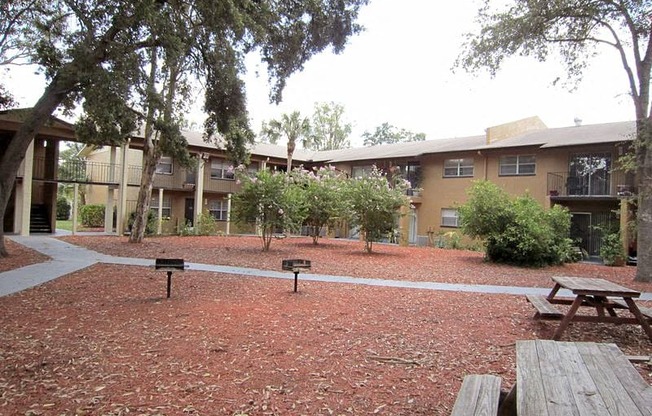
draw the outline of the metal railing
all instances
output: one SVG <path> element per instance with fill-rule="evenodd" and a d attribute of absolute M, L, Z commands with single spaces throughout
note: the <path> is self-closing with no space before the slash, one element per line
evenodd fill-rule
<path fill-rule="evenodd" d="M 549 196 L 556 197 L 571 197 L 630 196 L 636 193 L 634 175 L 629 173 L 617 170 L 607 171 L 601 170 L 591 174 L 581 175 L 573 175 L 568 172 L 549 172 L 547 176 L 547 191 Z"/>

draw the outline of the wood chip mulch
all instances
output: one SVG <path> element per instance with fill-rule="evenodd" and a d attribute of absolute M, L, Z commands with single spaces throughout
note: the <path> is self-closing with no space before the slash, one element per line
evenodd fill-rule
<path fill-rule="evenodd" d="M 533 310 L 522 296 L 462 293 L 317 282 L 299 280 L 299 293 L 292 293 L 292 280 L 249 277 L 191 270 L 173 275 L 172 298 L 165 299 L 165 273 L 144 267 L 99 264 L 0 300 L 0 415 L 449 415 L 464 374 L 494 374 L 503 377 L 503 389 L 511 387 L 515 378 L 515 340 L 551 337 L 557 323 L 532 320 Z M 108 254 L 137 257 L 183 257 L 186 261 L 231 265 L 280 271 L 281 258 L 310 258 L 314 273 L 388 279 L 550 287 L 550 275 L 563 274 L 604 277 L 633 287 L 633 269 L 580 264 L 544 269 L 525 269 L 484 264 L 481 253 L 376 245 L 374 254 L 364 254 L 360 242 L 324 240 L 315 248 L 303 237 L 274 241 L 270 253 L 261 253 L 259 240 L 249 237 L 188 237 L 152 238 L 137 246 L 117 237 L 74 237 L 64 239 Z M 637 326 L 572 324 L 563 340 L 614 342 L 628 355 L 651 355 L 652 344 Z M 652 367 L 642 362 L 636 366 L 648 382 L 652 382 Z M 640 289 L 652 291 L 649 283 Z M 22 250 L 15 244 L 9 250 Z"/>
<path fill-rule="evenodd" d="M 5 247 L 9 253 L 8 257 L 0 258 L 0 273 L 37 263 L 41 263 L 49 260 L 49 257 L 45 255 L 21 245 L 16 243 L 5 237 Z"/>

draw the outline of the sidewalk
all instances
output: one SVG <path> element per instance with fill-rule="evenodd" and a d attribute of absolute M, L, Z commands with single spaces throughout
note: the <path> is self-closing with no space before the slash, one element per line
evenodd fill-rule
<path fill-rule="evenodd" d="M 154 266 L 154 260 L 106 255 L 61 241 L 51 236 L 5 236 L 16 242 L 51 257 L 50 261 L 0 273 L 0 296 L 6 296 L 46 282 L 98 263 L 144 266 Z M 364 285 L 427 290 L 518 295 L 532 294 L 545 296 L 550 292 L 550 288 L 541 288 L 487 285 L 454 284 L 433 282 L 415 282 L 383 279 L 363 278 L 302 273 L 300 280 Z M 194 263 L 189 263 L 189 270 L 203 271 L 247 276 L 286 279 L 295 279 L 292 273 L 256 269 Z M 652 293 L 642 293 L 640 300 L 652 300 Z M 561 296 L 572 296 L 570 292 L 560 291 Z"/>

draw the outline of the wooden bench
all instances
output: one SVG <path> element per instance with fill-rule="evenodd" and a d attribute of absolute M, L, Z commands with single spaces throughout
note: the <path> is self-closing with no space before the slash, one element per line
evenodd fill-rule
<path fill-rule="evenodd" d="M 526 295 L 527 300 L 534 306 L 537 311 L 535 317 L 539 317 L 551 319 L 560 319 L 565 315 L 560 311 L 543 296 L 537 295 Z"/>
<path fill-rule="evenodd" d="M 652 308 L 642 307 L 644 306 L 637 305 L 642 315 L 649 319 L 652 319 Z M 612 300 L 612 302 L 622 307 L 627 309 L 628 307 L 627 303 L 623 301 L 619 300 Z"/>
<path fill-rule="evenodd" d="M 497 415 L 499 406 L 501 378 L 493 375 L 469 375 L 465 376 L 452 411 L 451 416 L 469 416 L 474 415 L 493 416 Z"/>

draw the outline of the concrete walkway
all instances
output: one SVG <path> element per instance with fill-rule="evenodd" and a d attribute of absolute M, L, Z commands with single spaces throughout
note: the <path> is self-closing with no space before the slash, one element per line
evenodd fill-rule
<path fill-rule="evenodd" d="M 49 256 L 53 260 L 1 273 L 0 274 L 0 296 L 6 296 L 46 282 L 98 263 L 144 266 L 154 266 L 154 260 L 111 256 L 103 254 L 64 242 L 50 236 L 5 236 L 13 241 Z M 455 284 L 431 282 L 420 282 L 338 276 L 302 273 L 299 280 L 302 280 L 402 288 L 425 290 L 520 295 L 530 294 L 547 295 L 551 289 L 541 288 L 487 285 Z M 189 270 L 204 271 L 258 277 L 293 279 L 293 273 L 226 266 L 189 263 Z M 641 300 L 652 300 L 652 293 L 642 293 Z M 560 291 L 561 296 L 571 296 L 570 292 Z"/>

